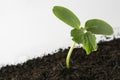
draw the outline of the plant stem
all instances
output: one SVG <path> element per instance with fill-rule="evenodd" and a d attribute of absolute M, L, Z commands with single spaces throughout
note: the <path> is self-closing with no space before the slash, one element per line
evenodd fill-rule
<path fill-rule="evenodd" d="M 68 70 L 70 67 L 70 58 L 73 50 L 75 46 L 75 42 L 73 42 L 72 46 L 71 46 L 69 51 L 67 55 L 66 62 L 66 66 Z"/>

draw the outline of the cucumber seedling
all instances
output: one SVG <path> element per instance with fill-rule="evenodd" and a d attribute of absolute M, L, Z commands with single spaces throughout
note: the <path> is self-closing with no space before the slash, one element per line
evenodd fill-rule
<path fill-rule="evenodd" d="M 57 18 L 58 18 L 73 28 L 71 31 L 71 35 L 73 42 L 72 46 L 71 46 L 67 56 L 66 59 L 66 68 L 68 68 L 69 70 L 70 66 L 70 58 L 73 50 L 75 46 L 75 44 L 82 44 L 82 48 L 85 50 L 87 55 L 89 55 L 92 51 L 96 51 L 98 47 L 96 42 L 96 38 L 95 34 L 108 35 L 112 35 L 113 33 L 113 28 L 106 22 L 102 20 L 98 19 L 91 19 L 87 21 L 86 22 L 83 28 L 82 26 L 81 28 L 80 23 L 81 25 L 80 21 L 74 13 L 68 9 L 64 7 L 60 6 L 54 6 L 53 8 L 53 12 Z"/>

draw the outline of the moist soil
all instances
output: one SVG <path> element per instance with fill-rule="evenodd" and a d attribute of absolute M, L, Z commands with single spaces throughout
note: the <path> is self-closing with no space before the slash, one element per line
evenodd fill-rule
<path fill-rule="evenodd" d="M 42 57 L 38 57 L 27 61 L 21 64 L 13 65 L 9 65 L 5 66 L 0 69 L 0 80 L 120 80 L 120 39 L 114 39 L 110 41 L 100 42 L 99 42 L 98 46 L 99 46 L 97 51 L 93 52 L 89 55 L 86 55 L 85 51 L 81 48 L 75 48 L 72 54 L 71 61 L 70 60 L 71 67 L 70 69 L 66 69 L 65 65 L 65 61 L 69 48 L 67 49 L 59 49 L 59 51 L 52 53 L 54 54 L 49 54 Z"/>

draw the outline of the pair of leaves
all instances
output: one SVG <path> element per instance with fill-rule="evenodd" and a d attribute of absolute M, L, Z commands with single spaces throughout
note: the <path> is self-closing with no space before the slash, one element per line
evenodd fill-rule
<path fill-rule="evenodd" d="M 76 15 L 71 11 L 68 9 L 64 7 L 60 6 L 56 6 L 53 8 L 53 12 L 55 15 L 57 17 L 64 22 L 69 25 L 73 28 L 74 28 L 71 32 L 72 40 L 79 44 L 81 43 L 82 44 L 84 49 L 86 50 L 87 54 L 89 54 L 91 52 L 96 50 L 97 49 L 96 38 L 94 34 L 110 35 L 113 34 L 113 30 L 111 26 L 106 22 L 102 20 L 98 19 L 94 19 L 88 20 L 85 24 L 85 28 L 83 28 L 85 29 L 80 28 L 80 22 Z M 84 29 L 87 31 L 85 34 Z"/>
<path fill-rule="evenodd" d="M 81 29 L 73 29 L 71 32 L 72 40 L 79 44 L 81 43 L 83 46 L 83 47 L 85 50 L 88 56 L 92 51 L 96 51 L 97 50 L 97 46 L 96 39 L 95 35 L 88 31 L 89 32 L 83 33 L 85 32 Z"/>
<path fill-rule="evenodd" d="M 68 9 L 64 7 L 60 6 L 54 6 L 53 11 L 53 12 L 55 15 L 57 17 L 64 22 L 72 27 L 76 29 L 79 29 L 80 27 L 80 21 L 74 13 Z M 90 19 L 92 20 L 88 20 L 85 24 L 85 27 L 87 31 L 91 31 L 92 33 L 97 34 L 109 35 L 113 34 L 113 30 L 111 26 L 106 22 L 102 20 L 98 19 Z"/>

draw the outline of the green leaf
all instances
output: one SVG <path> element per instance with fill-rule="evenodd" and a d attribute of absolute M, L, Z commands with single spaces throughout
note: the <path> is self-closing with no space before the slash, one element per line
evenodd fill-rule
<path fill-rule="evenodd" d="M 68 9 L 64 7 L 60 6 L 54 6 L 53 11 L 53 12 L 55 15 L 57 17 L 64 22 L 74 28 L 79 29 L 80 25 L 80 22 L 76 15 L 71 11 Z"/>
<path fill-rule="evenodd" d="M 92 20 L 88 20 L 85 25 L 85 29 L 86 27 L 87 31 L 91 31 L 92 33 L 97 34 L 109 35 L 113 34 L 113 30 L 111 26 L 106 22 L 102 20 L 96 19 L 90 19 Z"/>
<path fill-rule="evenodd" d="M 71 29 L 71 33 L 72 39 L 73 41 L 79 44 L 82 43 L 84 32 L 82 29 L 73 29 L 72 31 Z"/>
<path fill-rule="evenodd" d="M 90 32 L 86 32 L 84 36 L 84 39 L 82 43 L 83 47 L 83 50 L 84 48 L 88 56 L 92 51 L 96 51 L 97 50 L 97 46 L 96 39 L 95 35 Z"/>

